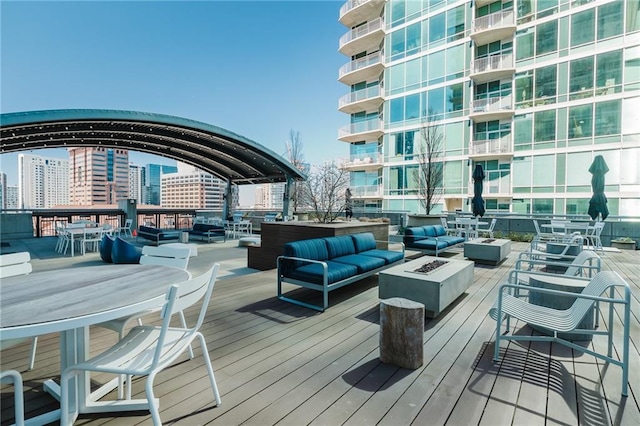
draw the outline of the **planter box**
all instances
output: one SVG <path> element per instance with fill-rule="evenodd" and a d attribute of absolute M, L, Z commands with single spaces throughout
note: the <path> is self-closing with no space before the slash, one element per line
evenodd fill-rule
<path fill-rule="evenodd" d="M 438 258 L 430 256 L 423 256 L 416 260 L 399 265 L 380 272 L 378 277 L 379 299 L 385 299 L 399 297 L 415 301 L 425 305 L 425 317 L 434 318 L 468 289 L 473 282 L 474 263 L 470 261 Z M 412 272 L 423 265 L 436 260 L 444 260 L 448 263 L 426 274 Z"/>
<path fill-rule="evenodd" d="M 406 226 L 410 227 L 414 226 L 437 225 L 441 225 L 441 215 L 408 215 L 407 225 Z"/>
<path fill-rule="evenodd" d="M 503 239 L 495 239 L 493 242 L 487 243 L 482 242 L 488 239 L 480 238 L 464 243 L 464 256 L 478 263 L 496 265 L 506 259 L 511 250 L 511 240 Z"/>
<path fill-rule="evenodd" d="M 612 240 L 611 242 L 611 246 L 622 250 L 635 250 L 636 248 L 636 242 L 634 241 L 618 241 Z"/>

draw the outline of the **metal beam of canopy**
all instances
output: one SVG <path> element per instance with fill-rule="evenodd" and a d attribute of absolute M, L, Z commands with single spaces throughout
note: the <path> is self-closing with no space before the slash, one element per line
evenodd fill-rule
<path fill-rule="evenodd" d="M 231 184 L 241 185 L 285 182 L 289 185 L 293 181 L 305 180 L 306 176 L 280 155 L 251 140 L 216 126 L 188 119 L 168 115 L 130 111 L 90 109 L 72 109 L 68 110 L 47 110 L 0 114 L 0 153 L 7 153 L 47 148 L 96 147 L 125 149 L 162 156 L 195 166 Z M 286 215 L 289 209 L 287 199 L 282 212 Z"/>
<path fill-rule="evenodd" d="M 280 155 L 249 139 L 213 125 L 174 116 L 131 111 L 85 109 L 55 110 L 0 114 L 1 152 L 6 153 L 45 148 L 94 147 L 119 148 L 157 155 L 177 160 L 195 166 L 224 180 L 239 185 L 284 182 L 291 180 L 305 180 L 306 176 Z"/>

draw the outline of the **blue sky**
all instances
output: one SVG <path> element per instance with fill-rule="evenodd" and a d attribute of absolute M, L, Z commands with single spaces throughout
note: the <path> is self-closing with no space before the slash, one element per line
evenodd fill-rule
<path fill-rule="evenodd" d="M 92 1 L 4 1 L 0 3 L 1 45 L 0 108 L 3 113 L 34 110 L 76 108 L 106 108 L 161 113 L 197 120 L 219 126 L 249 138 L 278 153 L 283 153 L 290 128 L 300 132 L 305 159 L 312 163 L 348 155 L 348 145 L 337 140 L 337 128 L 348 123 L 348 116 L 337 111 L 338 98 L 347 93 L 348 88 L 337 81 L 338 70 L 348 59 L 338 52 L 338 40 L 347 30 L 337 21 L 342 1 Z M 9 184 L 16 184 L 17 154 L 0 155 L 0 170 L 7 173 Z M 132 154 L 129 159 L 136 164 L 167 162 L 144 154 Z M 34 154 L 65 157 L 66 151 L 38 150 Z"/>

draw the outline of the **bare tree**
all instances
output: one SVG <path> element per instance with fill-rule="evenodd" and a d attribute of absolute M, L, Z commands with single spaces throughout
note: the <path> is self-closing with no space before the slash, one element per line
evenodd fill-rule
<path fill-rule="evenodd" d="M 430 110 L 427 119 L 423 120 L 420 132 L 420 137 L 416 158 L 418 163 L 418 167 L 415 171 L 415 179 L 418 185 L 418 193 L 421 204 L 425 210 L 426 214 L 429 214 L 438 200 L 442 192 L 443 178 L 443 165 L 439 158 L 442 154 L 443 148 L 443 135 L 439 125 L 434 124 L 434 120 L 433 115 Z"/>
<path fill-rule="evenodd" d="M 291 164 L 300 171 L 304 172 L 305 167 L 304 162 L 303 145 L 301 137 L 299 132 L 291 129 L 289 134 L 289 138 L 286 142 L 286 157 Z M 305 195 L 305 188 L 302 182 L 294 181 L 289 189 L 290 198 L 294 212 L 297 212 L 299 207 L 303 207 L 307 202 Z"/>
<path fill-rule="evenodd" d="M 343 168 L 339 166 L 334 162 L 329 162 L 318 166 L 314 166 L 309 174 L 307 181 L 305 183 L 314 219 L 323 223 L 329 223 L 334 221 L 344 211 L 345 205 L 344 195 L 348 185 L 349 173 Z"/>

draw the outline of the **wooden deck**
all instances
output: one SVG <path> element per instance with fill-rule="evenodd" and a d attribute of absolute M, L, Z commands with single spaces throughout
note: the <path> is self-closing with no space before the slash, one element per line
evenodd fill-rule
<path fill-rule="evenodd" d="M 330 293 L 330 308 L 322 314 L 275 299 L 275 271 L 254 272 L 241 269 L 245 250 L 234 248 L 208 252 L 199 245 L 199 256 L 191 261 L 190 270 L 197 273 L 215 259 L 221 262 L 224 273 L 216 284 L 203 332 L 206 337 L 223 403 L 216 408 L 198 347 L 195 360 L 180 362 L 160 374 L 155 383 L 156 396 L 160 398 L 161 416 L 165 424 L 262 425 L 374 425 L 526 425 L 545 424 L 582 425 L 640 425 L 640 252 L 605 253 L 604 269 L 617 271 L 631 285 L 633 293 L 629 398 L 620 397 L 621 369 L 559 345 L 543 343 L 511 343 L 501 349 L 503 356 L 499 365 L 492 362 L 495 322 L 486 315 L 496 296 L 497 286 L 506 276 L 523 244 L 514 242 L 512 255 L 500 266 L 475 266 L 473 286 L 438 318 L 425 322 L 424 345 L 425 365 L 414 371 L 380 363 L 378 358 L 379 304 L 375 277 Z M 25 372 L 29 344 L 2 351 L 2 369 L 14 368 L 24 373 L 27 418 L 56 407 L 56 401 L 42 391 L 42 382 L 59 374 L 58 336 L 51 334 L 40 339 L 34 371 Z M 147 412 L 107 417 L 82 416 L 75 424 L 108 425 L 152 424 Z M 116 341 L 115 333 L 92 328 L 92 350 L 98 352 Z M 2 425 L 11 423 L 13 415 L 12 388 L 2 387 Z M 144 395 L 144 379 L 134 379 L 134 394 Z M 301 297 L 319 298 L 317 292 L 291 289 Z M 606 339 L 598 335 L 591 344 L 600 349 L 606 344 Z M 51 267 L 51 262 L 34 260 L 34 269 Z M 620 326 L 614 348 L 620 351 Z M 194 318 L 198 315 L 194 308 L 186 316 Z M 608 327 L 607 318 L 601 318 L 601 327 Z M 518 333 L 532 333 L 526 325 Z M 106 377 L 95 376 L 96 382 L 106 381 Z"/>

